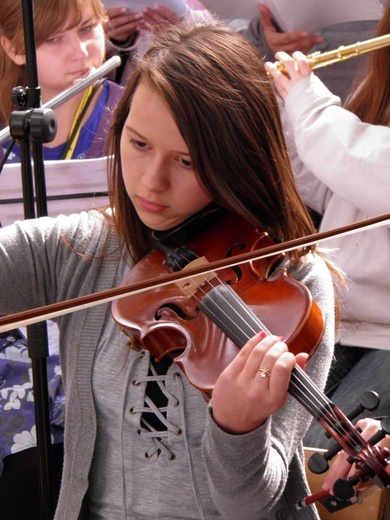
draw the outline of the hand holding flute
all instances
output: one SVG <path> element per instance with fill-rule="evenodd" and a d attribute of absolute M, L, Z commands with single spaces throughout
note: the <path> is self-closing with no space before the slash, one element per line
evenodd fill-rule
<path fill-rule="evenodd" d="M 360 55 L 369 52 L 385 47 L 390 45 L 390 34 L 384 35 L 361 42 L 346 46 L 341 46 L 334 50 L 322 53 L 316 52 L 306 56 L 307 61 L 311 69 L 315 69 L 325 67 Z M 276 69 L 286 75 L 289 73 L 284 63 L 285 58 L 285 54 L 276 53 L 275 55 L 278 60 L 275 64 Z M 299 60 L 301 52 L 296 56 Z"/>
<path fill-rule="evenodd" d="M 313 69 L 324 67 L 359 55 L 365 53 L 380 49 L 390 45 L 390 34 L 386 34 L 366 41 L 347 46 L 342 46 L 335 50 L 323 53 L 318 52 L 310 55 L 305 56 L 302 52 L 298 51 L 294 52 L 291 56 L 285 52 L 279 52 L 275 54 L 277 61 L 275 63 L 267 62 L 266 67 L 267 71 L 274 78 L 276 88 L 283 99 L 286 97 L 292 85 L 296 82 L 309 75 Z"/>
<path fill-rule="evenodd" d="M 310 75 L 312 71 L 308 58 L 301 51 L 296 51 L 291 56 L 285 52 L 278 52 L 275 56 L 279 61 L 275 63 L 266 62 L 265 67 L 270 76 L 272 76 L 275 83 L 275 87 L 282 98 L 286 98 L 292 86 L 297 82 Z M 283 67 L 283 71 L 281 70 L 281 66 Z"/>

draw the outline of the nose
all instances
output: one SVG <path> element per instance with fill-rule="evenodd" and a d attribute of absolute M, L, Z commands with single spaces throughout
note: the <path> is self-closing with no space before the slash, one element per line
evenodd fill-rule
<path fill-rule="evenodd" d="M 68 49 L 70 54 L 73 59 L 78 59 L 87 57 L 89 53 L 88 54 L 87 42 L 81 40 L 78 34 L 73 34 L 68 43 Z"/>
<path fill-rule="evenodd" d="M 169 177 L 169 171 L 167 163 L 164 159 L 157 154 L 152 154 L 144 166 L 142 177 L 142 181 L 146 189 L 151 192 L 160 192 L 166 190 L 169 186 L 170 182 Z"/>

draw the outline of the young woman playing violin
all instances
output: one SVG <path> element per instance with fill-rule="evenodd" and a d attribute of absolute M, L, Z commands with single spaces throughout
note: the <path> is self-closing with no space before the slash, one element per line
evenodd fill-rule
<path fill-rule="evenodd" d="M 297 362 L 321 388 L 325 383 L 334 344 L 334 298 L 332 277 L 325 262 L 312 247 L 286 254 L 278 263 L 270 262 L 273 278 L 286 269 L 290 278 L 308 289 L 322 312 L 324 331 L 318 337 L 318 347 L 308 360 L 307 352 L 292 354 L 280 334 L 281 329 L 249 335 L 243 347 L 216 377 L 210 406 L 203 392 L 193 386 L 167 354 L 157 363 L 140 336 L 130 339 L 111 315 L 111 305 L 104 304 L 59 317 L 61 360 L 67 395 L 64 472 L 55 519 L 76 520 L 86 511 L 88 518 L 231 519 L 318 518 L 314 506 L 298 511 L 294 503 L 308 493 L 302 455 L 302 439 L 312 418 L 295 399 L 287 395 L 291 374 Z M 268 233 L 272 241 L 285 241 L 313 233 L 310 217 L 297 193 L 285 145 L 274 90 L 257 52 L 239 34 L 216 23 L 190 27 L 176 26 L 159 35 L 138 64 L 114 116 L 110 145 L 111 162 L 109 174 L 111 209 L 21 222 L 0 230 L 0 311 L 7 314 L 115 287 L 147 261 L 162 237 L 167 235 L 180 246 L 191 245 L 195 236 L 204 256 L 228 236 L 237 221 L 244 237 L 247 228 Z M 191 323 L 175 300 L 169 309 L 156 309 L 152 292 L 147 307 L 151 318 L 175 312 Z M 220 346 L 201 329 L 198 343 L 212 352 Z M 275 321 L 282 326 L 297 311 L 288 303 Z M 226 216 L 227 224 L 204 245 L 202 239 Z M 173 326 L 160 335 L 162 351 L 176 333 Z M 244 240 L 240 234 L 231 238 L 231 253 L 237 252 Z M 134 308 L 127 320 L 137 319 L 137 300 L 134 294 Z M 201 373 L 214 368 L 205 360 Z"/>

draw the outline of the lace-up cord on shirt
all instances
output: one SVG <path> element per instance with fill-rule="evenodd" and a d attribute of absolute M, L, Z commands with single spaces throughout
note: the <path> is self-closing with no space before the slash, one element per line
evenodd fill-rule
<path fill-rule="evenodd" d="M 206 520 L 200 492 L 195 473 L 190 449 L 185 429 L 186 421 L 183 403 L 184 401 L 184 387 L 182 374 L 177 372 L 173 375 L 177 383 L 178 393 L 178 399 L 166 389 L 165 383 L 167 376 L 158 374 L 152 363 L 150 363 L 150 370 L 152 375 L 141 377 L 133 381 L 133 385 L 137 386 L 143 383 L 155 382 L 166 399 L 175 406 L 180 406 L 181 429 L 166 419 L 167 406 L 158 407 L 154 401 L 146 394 L 144 398 L 144 406 L 131 408 L 131 413 L 141 413 L 141 427 L 137 433 L 142 437 L 152 439 L 154 445 L 145 452 L 145 458 L 149 459 L 156 455 L 158 458 L 163 452 L 171 462 L 175 459 L 175 454 L 164 444 L 164 440 L 168 441 L 168 437 L 170 433 L 179 436 L 183 435 L 193 490 L 199 513 L 200 520 Z M 155 414 L 161 423 L 165 426 L 166 430 L 158 430 L 147 421 L 146 416 L 149 414 Z"/>
<path fill-rule="evenodd" d="M 166 419 L 167 406 L 159 407 L 156 404 L 148 395 L 145 395 L 144 402 L 144 406 L 133 407 L 130 413 L 141 413 L 141 427 L 137 433 L 142 437 L 153 439 L 154 446 L 145 452 L 145 458 L 150 459 L 156 453 L 158 457 L 161 453 L 166 453 L 168 460 L 174 460 L 175 456 L 163 442 L 164 439 L 168 439 L 169 434 L 181 435 L 183 430 Z M 153 382 L 157 383 L 159 390 L 169 402 L 173 402 L 174 406 L 179 406 L 179 401 L 167 389 L 165 385 L 166 375 L 159 375 L 152 363 L 150 366 L 151 374 L 137 379 L 132 384 L 136 386 L 145 382 L 149 383 Z M 147 414 L 152 414 L 157 417 L 165 429 L 156 429 L 147 419 Z"/>

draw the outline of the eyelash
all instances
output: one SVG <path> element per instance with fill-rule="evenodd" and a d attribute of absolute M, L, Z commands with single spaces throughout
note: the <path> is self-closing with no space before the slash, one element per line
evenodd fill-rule
<path fill-rule="evenodd" d="M 130 137 L 129 142 L 136 150 L 143 151 L 147 146 L 146 142 L 135 140 L 137 139 L 131 138 Z M 192 162 L 186 159 L 180 157 L 179 161 L 182 166 L 187 169 L 192 169 Z"/>
<path fill-rule="evenodd" d="M 192 163 L 191 161 L 181 158 L 180 161 L 183 167 L 187 169 L 191 169 L 193 168 Z"/>
<path fill-rule="evenodd" d="M 147 145 L 144 142 L 136 140 L 137 139 L 130 138 L 129 141 L 130 144 L 135 148 L 139 150 L 144 150 Z"/>
<path fill-rule="evenodd" d="M 93 30 L 98 24 L 97 22 L 86 26 L 81 27 L 79 32 L 89 32 Z M 48 43 L 54 43 L 58 41 L 61 37 L 62 36 L 54 36 L 49 39 L 48 38 Z"/>
<path fill-rule="evenodd" d="M 81 32 L 89 32 L 93 30 L 97 25 L 97 23 L 93 23 L 95 24 L 91 24 L 87 26 L 85 26 L 81 28 Z"/>

